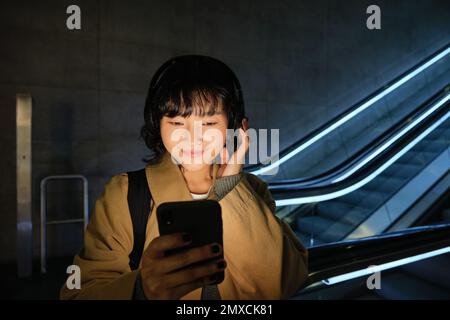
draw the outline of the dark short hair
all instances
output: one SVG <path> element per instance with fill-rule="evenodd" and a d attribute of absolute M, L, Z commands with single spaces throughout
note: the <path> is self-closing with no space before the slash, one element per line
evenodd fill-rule
<path fill-rule="evenodd" d="M 141 130 L 140 134 L 146 145 L 151 150 L 151 155 L 143 160 L 148 163 L 158 163 L 165 151 L 160 132 L 160 121 L 163 116 L 173 117 L 178 116 L 188 117 L 193 113 L 200 116 L 207 115 L 212 115 L 222 108 L 228 119 L 228 129 L 238 129 L 245 114 L 244 100 L 239 82 L 233 71 L 224 63 L 211 57 L 196 55 L 189 55 L 172 58 L 160 67 L 152 78 L 145 103 L 144 116 L 145 123 Z M 210 108 L 206 111 L 203 104 L 197 102 L 207 101 Z M 201 105 L 197 109 L 195 105 Z"/>

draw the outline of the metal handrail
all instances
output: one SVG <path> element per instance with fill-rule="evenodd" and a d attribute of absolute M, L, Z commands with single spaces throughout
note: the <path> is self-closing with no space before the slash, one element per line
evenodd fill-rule
<path fill-rule="evenodd" d="M 52 225 L 74 223 L 83 223 L 83 233 L 88 223 L 89 208 L 88 207 L 88 182 L 87 178 L 82 175 L 52 175 L 48 176 L 41 180 L 40 187 L 40 223 L 41 227 L 40 234 L 40 244 L 41 248 L 40 255 L 41 269 L 41 273 L 46 273 L 47 267 L 46 263 L 47 253 L 47 226 Z M 83 217 L 80 219 L 69 219 L 61 220 L 47 221 L 47 183 L 51 180 L 66 180 L 69 179 L 78 179 L 82 181 L 83 185 L 83 194 L 82 198 L 83 202 Z"/>
<path fill-rule="evenodd" d="M 299 290 L 307 290 L 322 285 L 326 279 L 364 269 L 371 265 L 378 265 L 389 262 L 395 261 L 439 249 L 446 248 L 450 248 L 450 224 L 443 223 L 438 225 L 422 226 L 384 234 L 358 239 L 341 241 L 317 246 L 308 250 L 309 254 L 308 279 Z"/>
<path fill-rule="evenodd" d="M 269 183 L 269 188 L 276 202 L 277 206 L 325 201 L 344 195 L 361 187 L 365 184 L 369 182 L 389 166 L 402 154 L 408 150 L 422 139 L 450 116 L 450 95 L 446 94 L 445 99 L 439 102 L 444 102 L 438 110 L 417 126 L 410 132 L 391 145 L 385 150 L 379 154 L 366 165 L 358 170 L 357 173 L 342 180 L 327 185 L 311 186 L 304 187 L 287 184 L 283 186 L 280 185 L 275 188 L 271 188 Z M 305 199 L 309 201 L 298 201 Z M 337 195 L 332 197 L 331 195 Z"/>
<path fill-rule="evenodd" d="M 450 43 L 447 44 L 406 71 L 401 74 L 379 89 L 336 116 L 329 120 L 327 122 L 283 150 L 275 156 L 279 159 L 274 162 L 267 160 L 267 164 L 258 163 L 243 167 L 245 171 L 257 175 L 269 170 L 276 164 L 278 166 L 294 156 L 333 131 L 348 121 L 361 112 L 365 110 L 376 102 L 425 70 L 436 62 L 450 54 Z"/>

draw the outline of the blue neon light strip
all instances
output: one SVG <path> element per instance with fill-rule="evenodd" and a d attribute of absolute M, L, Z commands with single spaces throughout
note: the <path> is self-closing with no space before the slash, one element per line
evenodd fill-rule
<path fill-rule="evenodd" d="M 332 181 L 332 183 L 338 182 L 344 180 L 369 162 L 379 154 L 385 150 L 396 141 L 399 139 L 409 131 L 411 130 L 440 107 L 446 102 L 450 99 L 450 95 L 448 95 L 432 107 L 423 114 L 421 116 L 398 133 L 368 157 L 355 166 L 350 170 L 341 176 Z"/>
<path fill-rule="evenodd" d="M 341 190 L 336 191 L 331 193 L 314 196 L 287 199 L 275 200 L 277 206 L 281 206 L 302 204 L 307 203 L 324 201 L 336 198 L 344 195 L 354 191 L 360 188 L 375 178 L 402 156 L 423 139 L 442 123 L 450 117 L 450 112 L 448 112 L 428 128 L 407 145 L 400 151 L 381 166 L 371 174 L 362 180 L 352 185 Z"/>
<path fill-rule="evenodd" d="M 420 66 L 407 75 L 396 82 L 351 112 L 328 127 L 289 153 L 267 166 L 251 172 L 249 172 L 256 175 L 260 175 L 272 170 L 287 161 L 300 152 L 304 150 L 331 132 L 357 115 L 408 81 L 450 53 L 450 47 L 442 52 Z"/>
<path fill-rule="evenodd" d="M 397 267 L 426 259 L 440 255 L 450 252 L 450 247 L 446 247 L 440 249 L 417 255 L 393 261 L 376 266 L 372 266 L 368 268 L 355 271 L 330 278 L 322 281 L 324 284 L 331 285 L 345 281 L 357 278 L 378 272 L 379 272 Z"/>

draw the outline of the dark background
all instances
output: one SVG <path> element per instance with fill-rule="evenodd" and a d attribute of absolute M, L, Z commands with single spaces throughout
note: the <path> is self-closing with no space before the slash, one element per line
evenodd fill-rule
<path fill-rule="evenodd" d="M 34 256 L 39 256 L 39 183 L 43 177 L 54 174 L 84 174 L 89 180 L 89 199 L 91 211 L 106 182 L 112 175 L 143 166 L 142 157 L 147 154 L 144 144 L 138 137 L 142 121 L 143 106 L 149 82 L 156 69 L 172 56 L 194 53 L 214 56 L 224 61 L 236 72 L 243 86 L 247 112 L 252 128 L 280 128 L 281 149 L 289 145 L 378 88 L 448 42 L 450 38 L 450 2 L 445 0 L 345 1 L 330 0 L 310 1 L 213 1 L 209 0 L 117 1 L 18 1 L 0 2 L 0 141 L 1 151 L 0 164 L 2 180 L 0 188 L 0 263 L 15 262 L 16 211 L 15 126 L 15 97 L 17 93 L 31 93 L 33 100 L 32 144 L 34 240 Z M 49 189 L 49 218 L 64 218 L 80 216 L 80 187 L 56 182 Z M 49 256 L 73 255 L 81 246 L 81 226 L 54 226 L 49 231 Z M 380 5 L 382 14 L 382 30 L 366 29 L 366 8 L 372 4 Z M 81 9 L 81 30 L 70 31 L 66 27 L 66 7 L 76 3 Z"/>

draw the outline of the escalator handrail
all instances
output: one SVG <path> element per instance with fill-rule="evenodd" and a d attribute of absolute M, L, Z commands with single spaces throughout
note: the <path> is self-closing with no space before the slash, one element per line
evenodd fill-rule
<path fill-rule="evenodd" d="M 278 161 L 280 161 L 292 152 L 293 152 L 303 145 L 315 139 L 329 128 L 334 128 L 326 134 L 328 134 L 339 127 L 360 112 L 366 109 L 366 107 L 356 113 L 356 110 L 362 106 L 369 105 L 369 106 L 380 99 L 379 96 L 388 94 L 394 90 L 392 90 L 383 95 L 383 93 L 402 81 L 402 79 L 406 79 L 409 75 L 414 74 L 415 75 L 400 84 L 402 85 L 427 68 L 422 70 L 420 69 L 431 61 L 436 62 L 450 53 L 450 43 L 447 44 L 407 70 L 367 97 L 354 104 L 343 112 L 337 115 L 325 123 L 302 138 L 292 144 L 277 154 Z M 270 161 L 268 165 L 262 163 L 246 166 L 244 167 L 244 171 L 259 175 L 258 171 L 266 169 L 274 164 Z M 414 73 L 418 70 L 421 70 L 419 73 L 415 74 Z M 353 113 L 355 113 L 352 117 L 348 117 Z"/>
<path fill-rule="evenodd" d="M 352 191 L 358 189 L 370 181 L 387 168 L 387 165 L 391 165 L 405 149 L 412 148 L 411 143 L 422 134 L 427 132 L 431 128 L 442 122 L 444 117 L 449 118 L 448 114 L 450 106 L 450 100 L 443 103 L 442 107 L 410 132 L 401 138 L 395 143 L 381 153 L 364 167 L 359 169 L 358 173 L 338 182 L 326 185 L 306 187 L 298 187 L 287 184 L 283 187 L 278 186 L 276 189 L 271 190 L 272 195 L 276 199 L 277 205 L 282 205 L 308 203 L 329 200 L 341 196 L 350 192 L 344 191 L 352 188 Z M 444 98 L 449 99 L 450 93 Z"/>
<path fill-rule="evenodd" d="M 439 91 L 429 99 L 411 112 L 386 131 L 352 156 L 335 167 L 313 177 L 305 178 L 297 178 L 273 181 L 269 182 L 269 189 L 274 190 L 293 187 L 300 188 L 309 188 L 313 186 L 326 185 L 330 184 L 330 181 L 340 176 L 345 172 L 349 170 L 378 149 L 384 143 L 407 127 L 409 124 L 422 115 L 430 108 L 430 104 L 440 97 L 444 96 L 450 88 L 450 83 Z"/>
<path fill-rule="evenodd" d="M 450 223 L 430 226 L 417 227 L 395 232 L 353 240 L 349 240 L 312 247 L 308 250 L 309 270 L 308 280 L 303 284 L 303 288 L 315 283 L 337 276 L 348 273 L 367 268 L 373 265 L 377 265 L 409 257 L 450 246 Z"/>

